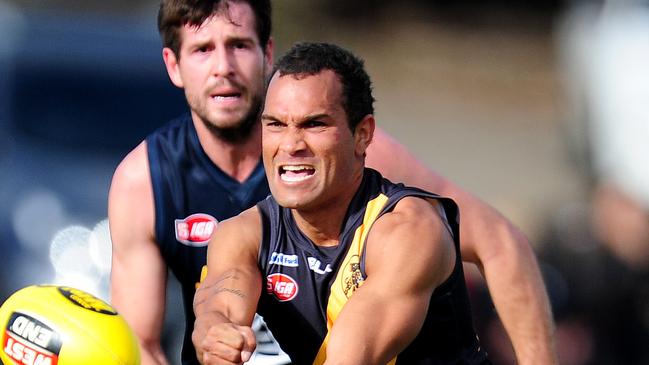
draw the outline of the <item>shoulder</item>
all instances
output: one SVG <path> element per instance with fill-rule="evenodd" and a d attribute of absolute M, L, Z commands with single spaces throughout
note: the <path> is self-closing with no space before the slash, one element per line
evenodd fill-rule
<path fill-rule="evenodd" d="M 115 170 L 112 180 L 108 196 L 109 219 L 112 226 L 120 221 L 126 226 L 137 223 L 138 227 L 145 227 L 152 232 L 154 224 L 154 205 L 153 190 L 151 182 L 146 146 L 146 142 L 144 140 L 124 158 Z"/>
<path fill-rule="evenodd" d="M 133 246 L 139 243 L 150 242 L 154 241 L 154 223 L 155 217 L 153 195 L 149 172 L 146 150 L 146 142 L 142 142 L 123 159 L 116 169 L 111 184 L 108 200 L 108 212 L 111 234 L 114 246 Z"/>
<path fill-rule="evenodd" d="M 245 257 L 255 262 L 258 255 L 262 234 L 261 219 L 257 207 L 252 207 L 236 216 L 223 221 L 219 225 L 208 246 L 208 262 L 217 260 L 224 255 L 227 257 L 237 257 L 244 261 Z"/>
<path fill-rule="evenodd" d="M 418 224 L 416 225 L 427 224 L 433 224 L 437 222 L 441 222 L 440 210 L 439 209 L 441 203 L 435 199 L 431 199 L 421 196 L 405 196 L 399 200 L 391 211 L 384 214 L 377 222 L 380 226 L 403 225 Z"/>
<path fill-rule="evenodd" d="M 256 206 L 248 209 L 236 216 L 228 219 L 221 222 L 218 233 L 223 236 L 235 236 L 239 239 L 247 242 L 252 241 L 258 242 L 260 240 L 262 231 L 261 222 L 261 218 L 259 210 Z"/>
<path fill-rule="evenodd" d="M 382 215 L 371 228 L 366 245 L 366 270 L 368 277 L 377 273 L 390 273 L 399 272 L 426 283 L 436 286 L 450 276 L 455 260 L 455 254 L 454 242 L 447 226 L 444 222 L 440 212 L 439 201 L 415 196 L 408 196 L 401 199 L 391 211 Z"/>
<path fill-rule="evenodd" d="M 120 163 L 117 167 L 114 173 L 111 185 L 111 191 L 115 190 L 124 191 L 133 191 L 150 188 L 150 178 L 149 165 L 147 153 L 147 141 L 142 141 L 139 145 L 130 152 Z"/>
<path fill-rule="evenodd" d="M 259 209 L 257 206 L 254 206 L 242 212 L 234 218 L 238 219 L 237 220 L 237 224 L 241 227 L 251 228 L 249 230 L 254 230 L 260 227 L 261 219 Z"/>
<path fill-rule="evenodd" d="M 373 245 L 387 246 L 391 250 L 403 251 L 415 250 L 419 252 L 440 250 L 445 251 L 452 251 L 454 246 L 452 237 L 448 226 L 445 222 L 440 204 L 437 200 L 416 196 L 406 196 L 397 202 L 394 208 L 377 219 L 369 234 L 368 246 L 371 250 Z"/>

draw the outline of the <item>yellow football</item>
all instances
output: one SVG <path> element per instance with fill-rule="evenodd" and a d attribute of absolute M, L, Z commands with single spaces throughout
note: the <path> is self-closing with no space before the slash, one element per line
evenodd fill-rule
<path fill-rule="evenodd" d="M 106 302 L 84 291 L 70 287 L 47 285 L 36 285 L 26 287 L 15 292 L 0 306 L 0 329 L 1 343 L 0 358 L 5 365 L 79 365 L 83 364 L 110 365 L 136 365 L 140 363 L 139 347 L 136 338 L 124 319 Z"/>

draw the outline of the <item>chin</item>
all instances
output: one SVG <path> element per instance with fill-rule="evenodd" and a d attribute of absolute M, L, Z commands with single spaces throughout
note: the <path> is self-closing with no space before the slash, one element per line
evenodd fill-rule
<path fill-rule="evenodd" d="M 213 128 L 222 129 L 228 129 L 235 128 L 242 124 L 241 119 L 238 115 L 227 115 L 219 114 L 214 116 L 210 119 L 209 123 Z"/>
<path fill-rule="evenodd" d="M 294 198 L 290 198 L 280 197 L 274 196 L 277 203 L 281 206 L 285 208 L 292 209 L 297 209 L 301 206 L 300 201 L 299 199 Z"/>
<path fill-rule="evenodd" d="M 273 182 L 269 181 L 271 193 L 280 206 L 291 209 L 304 209 L 305 207 L 312 206 L 314 202 L 318 199 L 320 189 L 310 184 L 309 185 L 301 184 L 287 184 L 279 180 Z"/>
<path fill-rule="evenodd" d="M 304 197 L 297 196 L 293 194 L 272 194 L 279 205 L 285 208 L 292 209 L 298 209 L 302 208 L 306 205 L 308 205 L 309 201 L 305 200 Z"/>

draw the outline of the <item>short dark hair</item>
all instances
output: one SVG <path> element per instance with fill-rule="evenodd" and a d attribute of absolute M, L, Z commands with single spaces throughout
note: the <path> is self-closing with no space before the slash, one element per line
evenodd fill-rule
<path fill-rule="evenodd" d="M 261 48 L 265 50 L 268 44 L 270 37 L 272 25 L 271 16 L 271 7 L 270 0 L 161 0 L 158 15 L 158 30 L 163 42 L 163 46 L 170 48 L 179 58 L 179 53 L 181 42 L 179 29 L 186 24 L 194 26 L 200 26 L 203 22 L 216 14 L 220 13 L 228 16 L 228 7 L 230 3 L 248 3 L 252 9 L 255 16 L 256 27 L 256 31 L 260 44 Z"/>
<path fill-rule="evenodd" d="M 337 74 L 342 85 L 342 104 L 347 116 L 350 129 L 354 132 L 356 126 L 367 114 L 374 114 L 373 104 L 375 100 L 372 94 L 372 86 L 370 78 L 364 68 L 364 61 L 347 50 L 335 45 L 326 43 L 301 42 L 296 44 L 283 55 L 276 63 L 273 74 L 279 72 L 279 76 L 292 75 L 298 76 L 305 75 L 315 75 L 324 70 L 331 70 Z"/>

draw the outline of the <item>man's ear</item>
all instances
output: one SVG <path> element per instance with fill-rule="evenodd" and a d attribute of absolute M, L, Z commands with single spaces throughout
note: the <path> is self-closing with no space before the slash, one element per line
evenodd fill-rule
<path fill-rule="evenodd" d="M 273 69 L 274 61 L 274 41 L 272 37 L 270 37 L 264 49 L 264 59 L 266 68 L 265 75 L 267 79 L 271 77 L 272 76 L 271 74 Z"/>
<path fill-rule="evenodd" d="M 371 142 L 372 141 L 375 129 L 375 120 L 373 114 L 368 114 L 358 123 L 355 129 L 354 135 L 355 139 L 356 151 L 355 151 L 358 156 L 366 156 L 366 151 Z"/>
<path fill-rule="evenodd" d="M 182 89 L 184 86 L 179 70 L 179 66 L 178 59 L 174 51 L 167 47 L 162 49 L 162 55 L 165 66 L 170 79 L 174 85 Z"/>

